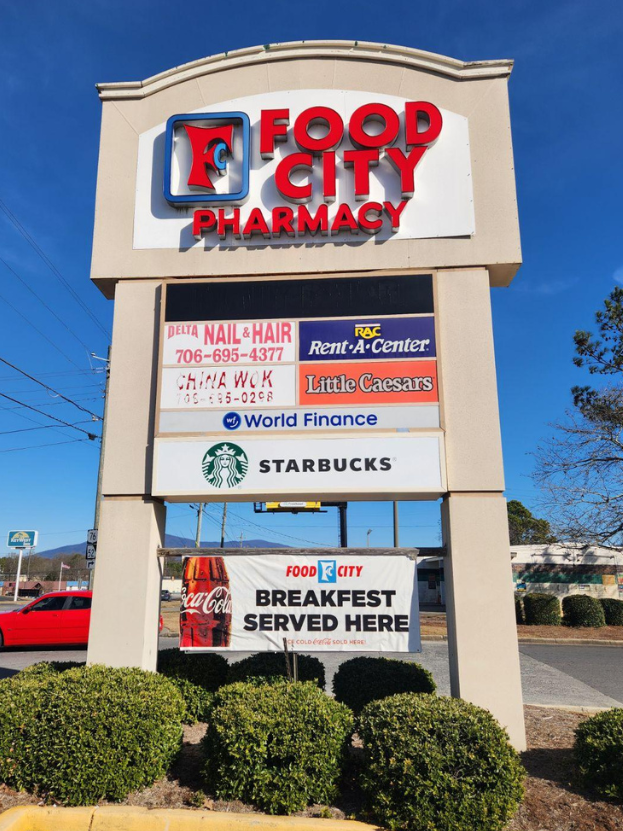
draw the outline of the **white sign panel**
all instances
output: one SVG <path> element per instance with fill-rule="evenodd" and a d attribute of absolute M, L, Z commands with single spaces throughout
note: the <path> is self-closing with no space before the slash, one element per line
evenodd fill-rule
<path fill-rule="evenodd" d="M 412 239 L 472 236 L 475 231 L 468 117 L 424 103 L 438 116 L 437 130 L 432 124 L 421 134 L 416 103 L 397 96 L 356 91 L 314 89 L 276 92 L 227 100 L 178 116 L 167 139 L 165 122 L 139 136 L 133 249 L 174 249 L 279 245 L 291 245 L 296 241 L 322 244 L 352 240 Z M 209 154 L 203 144 L 193 145 L 192 132 L 214 128 L 219 125 L 234 132 L 213 143 Z M 195 217 L 196 196 L 209 195 L 204 216 Z M 299 143 L 328 151 L 300 153 Z M 361 152 L 358 141 L 380 149 Z M 287 124 L 274 111 L 287 112 Z M 375 139 L 382 128 L 388 140 Z M 291 190 L 303 197 L 283 195 Z M 209 172 L 209 183 L 201 184 Z"/>
<path fill-rule="evenodd" d="M 221 409 L 225 406 L 252 408 L 271 406 L 293 406 L 296 402 L 296 369 L 294 365 L 266 365 L 244 366 L 212 366 L 185 368 L 165 367 L 162 371 L 160 400 L 162 409 Z"/>
<path fill-rule="evenodd" d="M 324 553 L 320 556 L 294 554 L 216 557 L 191 557 L 185 558 L 180 627 L 180 649 L 187 651 L 282 651 L 284 637 L 294 651 L 315 652 L 368 651 L 416 652 L 421 650 L 416 569 L 416 561 L 400 556 L 331 556 Z"/>
<path fill-rule="evenodd" d="M 233 442 L 222 436 L 172 439 L 156 438 L 153 495 L 171 498 L 206 496 L 206 501 L 230 498 L 264 500 L 268 495 L 285 498 L 312 493 L 316 495 L 357 493 L 361 498 L 398 493 L 442 494 L 446 490 L 443 458 L 442 435 L 406 434 L 393 436 L 298 438 L 283 436 L 278 442 L 248 436 Z"/>
<path fill-rule="evenodd" d="M 438 428 L 440 424 L 438 404 L 413 406 L 381 406 L 374 408 L 341 408 L 257 409 L 247 412 L 245 408 L 226 410 L 188 410 L 164 411 L 160 413 L 159 433 L 226 433 L 232 435 L 247 432 L 262 433 L 335 431 L 353 431 L 390 429 Z"/>
<path fill-rule="evenodd" d="M 295 358 L 295 323 L 290 321 L 246 321 L 242 322 L 206 322 L 183 324 L 165 324 L 163 354 L 163 364 L 184 366 L 191 365 L 245 364 L 293 362 Z"/>

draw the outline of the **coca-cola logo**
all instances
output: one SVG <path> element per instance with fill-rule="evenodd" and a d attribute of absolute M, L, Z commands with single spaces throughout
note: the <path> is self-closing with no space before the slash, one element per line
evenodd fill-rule
<path fill-rule="evenodd" d="M 216 586 L 209 592 L 203 592 L 187 593 L 185 585 L 182 589 L 182 608 L 189 614 L 196 614 L 201 613 L 208 615 L 231 614 L 232 610 L 232 605 L 231 592 L 229 588 L 222 586 Z"/>

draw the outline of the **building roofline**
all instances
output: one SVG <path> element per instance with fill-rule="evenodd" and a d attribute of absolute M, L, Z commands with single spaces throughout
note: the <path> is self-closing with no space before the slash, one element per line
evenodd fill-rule
<path fill-rule="evenodd" d="M 141 99 L 165 89 L 188 80 L 238 67 L 291 59 L 319 59 L 366 60 L 405 66 L 432 72 L 457 80 L 469 80 L 508 77 L 513 69 L 513 61 L 509 59 L 465 62 L 450 57 L 408 47 L 362 41 L 319 40 L 315 41 L 300 41 L 260 45 L 209 56 L 159 73 L 142 81 L 127 82 L 97 83 L 96 87 L 102 100 Z"/>

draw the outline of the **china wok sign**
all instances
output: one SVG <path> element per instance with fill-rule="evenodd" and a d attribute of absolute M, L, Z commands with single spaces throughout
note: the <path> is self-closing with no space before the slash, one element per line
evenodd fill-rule
<path fill-rule="evenodd" d="M 180 626 L 180 648 L 189 651 L 282 651 L 284 637 L 291 648 L 310 652 L 365 651 L 420 652 L 419 617 L 415 561 L 405 556 L 329 556 L 326 551 L 317 556 L 296 554 L 186 557 L 184 564 Z"/>
<path fill-rule="evenodd" d="M 296 90 L 231 100 L 202 111 L 173 114 L 165 124 L 140 135 L 134 248 L 187 247 L 202 241 L 205 246 L 288 243 L 301 238 L 322 242 L 375 236 L 413 238 L 472 235 L 474 227 L 468 124 L 466 117 L 441 109 L 432 101 L 403 99 L 393 96 L 331 90 Z"/>

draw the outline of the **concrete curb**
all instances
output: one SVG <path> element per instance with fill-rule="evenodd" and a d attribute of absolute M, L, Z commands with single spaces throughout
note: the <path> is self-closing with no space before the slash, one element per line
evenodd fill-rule
<path fill-rule="evenodd" d="M 623 647 L 623 640 L 604 640 L 592 639 L 570 638 L 565 639 L 561 638 L 538 638 L 522 637 L 518 639 L 519 644 L 548 645 L 602 646 L 611 647 Z M 423 635 L 421 639 L 424 642 L 447 642 L 447 636 Z"/>
<path fill-rule="evenodd" d="M 252 812 L 246 813 L 217 812 L 186 809 L 150 809 L 138 807 L 114 806 L 71 808 L 20 806 L 8 810 L 0 816 L 0 831 L 196 831 L 200 829 L 204 831 L 376 831 L 375 826 L 356 821 L 264 815 Z"/>
<path fill-rule="evenodd" d="M 568 639 L 544 638 L 520 638 L 518 643 L 523 644 L 563 645 L 580 646 L 623 647 L 623 640 L 606 640 L 586 639 L 572 638 Z"/>
<path fill-rule="evenodd" d="M 614 707 L 600 707 L 576 705 L 568 705 L 524 703 L 524 707 L 535 707 L 562 711 L 580 714 L 587 714 L 589 715 L 604 712 L 613 709 L 617 709 Z"/>

